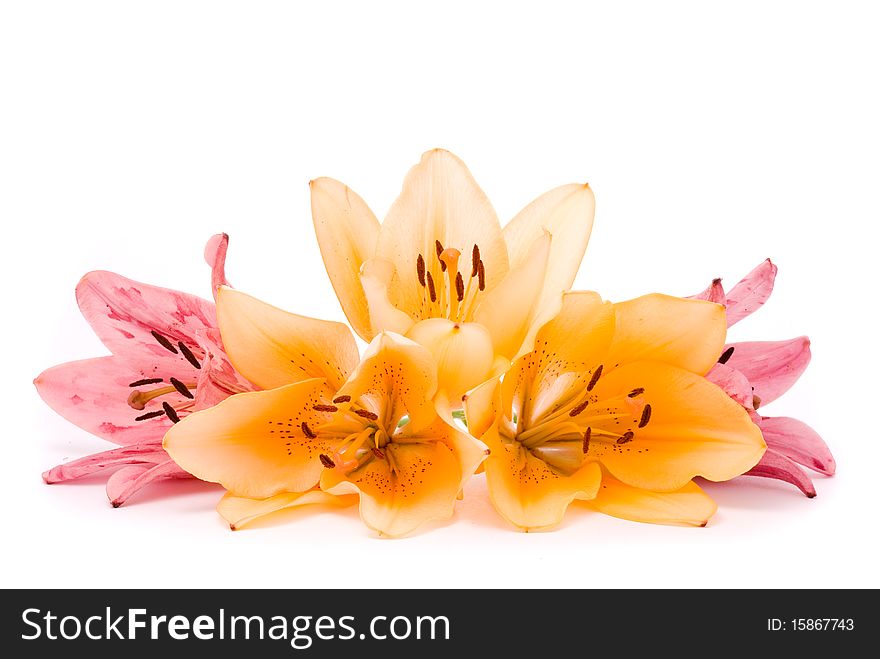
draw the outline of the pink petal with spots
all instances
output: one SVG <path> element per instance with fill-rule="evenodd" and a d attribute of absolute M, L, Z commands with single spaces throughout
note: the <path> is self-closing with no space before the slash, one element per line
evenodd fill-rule
<path fill-rule="evenodd" d="M 117 444 L 133 444 L 151 440 L 161 440 L 171 423 L 165 415 L 141 421 L 134 421 L 137 416 L 160 410 L 162 402 L 166 401 L 173 406 L 180 407 L 190 402 L 175 391 L 147 402 L 142 410 L 133 409 L 128 403 L 129 397 L 136 391 L 143 391 L 169 385 L 167 378 L 161 383 L 140 387 L 129 387 L 131 382 L 158 375 L 150 368 L 139 368 L 114 356 L 108 356 L 66 363 L 46 370 L 34 380 L 38 393 L 51 408 L 69 421 L 87 431 Z"/>
<path fill-rule="evenodd" d="M 771 295 L 777 271 L 777 266 L 767 259 L 745 276 L 727 295 L 726 305 L 727 311 L 728 327 L 751 314 L 763 305 Z"/>
<path fill-rule="evenodd" d="M 802 465 L 829 476 L 833 475 L 836 470 L 836 463 L 829 449 L 818 433 L 806 424 L 796 419 L 785 417 L 762 417 L 758 423 L 769 449 L 781 454 Z"/>
<path fill-rule="evenodd" d="M 810 342 L 806 336 L 784 341 L 764 342 L 746 342 L 730 344 L 724 349 L 735 348 L 725 365 L 740 371 L 749 380 L 756 396 L 760 398 L 760 404 L 764 405 L 776 399 L 790 389 L 807 367 L 811 359 Z"/>
<path fill-rule="evenodd" d="M 740 372 L 725 364 L 717 363 L 709 372 L 705 378 L 722 389 L 731 397 L 747 409 L 751 410 L 753 406 L 753 396 L 752 387 L 748 379 Z"/>
<path fill-rule="evenodd" d="M 43 473 L 42 477 L 46 483 L 53 484 L 73 480 L 96 473 L 105 469 L 131 465 L 139 465 L 154 466 L 169 460 L 168 454 L 162 449 L 161 438 L 156 442 L 127 446 L 98 453 L 76 460 L 59 465 Z"/>
<path fill-rule="evenodd" d="M 114 473 L 108 480 L 106 488 L 107 495 L 114 507 L 120 507 L 133 495 L 153 482 L 174 478 L 195 478 L 176 465 L 166 454 L 166 461 L 153 466 L 132 466 L 121 469 Z"/>
<path fill-rule="evenodd" d="M 780 480 L 794 485 L 800 489 L 806 496 L 811 498 L 816 496 L 816 491 L 809 476 L 796 463 L 785 456 L 768 449 L 758 464 L 743 475 L 763 477 Z"/>
<path fill-rule="evenodd" d="M 178 344 L 182 342 L 200 361 L 202 356 L 196 340 L 196 332 L 217 327 L 216 315 L 213 303 L 192 295 L 136 282 L 111 272 L 95 271 L 83 277 L 76 289 L 76 296 L 82 313 L 100 339 L 115 356 L 141 364 L 150 363 L 155 365 L 157 372 L 172 372 L 182 369 L 193 369 L 184 351 Z"/>
<path fill-rule="evenodd" d="M 223 233 L 212 236 L 207 243 L 204 254 L 204 258 L 212 270 L 211 284 L 211 288 L 215 301 L 218 288 L 221 286 L 230 286 L 225 274 L 225 264 L 229 238 L 227 234 Z"/>
<path fill-rule="evenodd" d="M 727 298 L 720 278 L 716 278 L 703 292 L 688 297 L 691 299 L 705 300 L 725 305 Z"/>

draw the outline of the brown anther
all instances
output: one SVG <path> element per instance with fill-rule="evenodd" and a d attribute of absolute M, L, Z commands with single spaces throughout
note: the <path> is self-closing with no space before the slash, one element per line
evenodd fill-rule
<path fill-rule="evenodd" d="M 638 425 L 638 428 L 644 428 L 648 423 L 651 417 L 652 409 L 651 404 L 646 404 L 642 411 L 641 418 Z"/>
<path fill-rule="evenodd" d="M 458 302 L 462 302 L 464 298 L 464 285 L 462 276 L 460 272 L 457 271 L 455 281 L 456 289 L 456 293 Z"/>
<path fill-rule="evenodd" d="M 421 286 L 424 287 L 426 286 L 425 273 L 425 264 L 423 256 L 420 253 L 417 258 L 417 272 L 418 280 Z"/>
<path fill-rule="evenodd" d="M 569 414 L 572 417 L 578 416 L 580 414 L 588 407 L 589 401 L 583 401 L 572 409 Z"/>
<path fill-rule="evenodd" d="M 641 387 L 633 389 L 630 393 L 629 391 L 628 397 L 633 398 L 638 396 L 644 393 L 645 389 Z"/>
<path fill-rule="evenodd" d="M 323 466 L 328 469 L 333 468 L 336 466 L 334 461 L 326 454 L 319 454 L 319 459 Z"/>
<path fill-rule="evenodd" d="M 478 287 L 481 292 L 485 289 L 485 270 L 484 263 L 480 259 L 478 267 L 478 281 L 479 285 Z"/>
<path fill-rule="evenodd" d="M 752 404 L 754 409 L 757 410 L 760 406 L 762 402 L 760 397 L 756 395 L 753 395 L 753 397 Z"/>
<path fill-rule="evenodd" d="M 178 351 L 177 348 L 165 337 L 156 331 L 151 329 L 151 334 L 160 345 L 171 352 L 177 355 Z"/>
<path fill-rule="evenodd" d="M 180 421 L 180 418 L 175 410 L 167 401 L 162 403 L 162 406 L 165 413 L 172 422 L 176 424 Z"/>
<path fill-rule="evenodd" d="M 730 359 L 734 352 L 736 346 L 730 346 L 722 353 L 718 360 L 718 364 L 725 364 Z"/>
<path fill-rule="evenodd" d="M 182 342 L 178 342 L 178 346 L 180 350 L 183 355 L 191 365 L 198 369 L 201 369 L 201 364 L 191 350 Z"/>
<path fill-rule="evenodd" d="M 441 255 L 444 250 L 444 248 L 442 244 L 439 240 L 435 240 L 435 248 L 438 259 L 439 259 Z"/>
<path fill-rule="evenodd" d="M 332 402 L 337 404 L 341 403 L 350 402 L 352 396 L 348 395 L 341 395 L 334 398 Z"/>
<path fill-rule="evenodd" d="M 313 410 L 321 412 L 334 412 L 339 411 L 337 407 L 333 405 L 319 404 L 315 404 L 317 405 L 313 405 Z"/>
<path fill-rule="evenodd" d="M 161 416 L 165 416 L 165 409 L 150 412 L 139 416 L 135 418 L 135 421 L 142 421 Z"/>
<path fill-rule="evenodd" d="M 479 247 L 475 244 L 473 248 L 472 255 L 472 269 L 471 278 L 476 277 L 478 273 L 479 269 L 480 260 L 480 252 Z"/>
<path fill-rule="evenodd" d="M 620 445 L 628 443 L 632 441 L 634 437 L 634 433 L 631 431 L 627 431 L 621 437 L 616 440 L 616 443 Z"/>
<path fill-rule="evenodd" d="M 180 394 L 189 399 L 194 399 L 194 396 L 185 384 L 176 378 L 172 377 L 168 380 Z"/>
<path fill-rule="evenodd" d="M 385 453 L 380 449 L 374 446 L 371 450 L 374 455 L 378 458 L 380 459 L 384 459 L 385 457 Z"/>
<path fill-rule="evenodd" d="M 431 302 L 436 302 L 437 298 L 434 282 L 433 278 L 430 272 L 427 272 L 426 275 L 427 282 L 427 286 Z"/>
<path fill-rule="evenodd" d="M 589 382 L 586 388 L 589 393 L 594 388 L 598 382 L 601 376 L 603 369 L 603 365 L 600 364 L 593 373 Z"/>
<path fill-rule="evenodd" d="M 146 385 L 155 384 L 163 382 L 163 378 L 145 378 L 130 383 L 128 387 L 137 387 Z"/>
<path fill-rule="evenodd" d="M 315 439 L 317 436 L 312 430 L 304 420 L 301 424 L 301 429 L 303 433 L 307 438 L 311 439 Z"/>
<path fill-rule="evenodd" d="M 373 421 L 378 420 L 378 415 L 368 410 L 362 409 L 354 410 L 354 413 L 362 417 Z"/>
<path fill-rule="evenodd" d="M 582 445 L 582 453 L 587 454 L 590 446 L 591 432 L 591 428 L 588 426 L 584 433 Z"/>

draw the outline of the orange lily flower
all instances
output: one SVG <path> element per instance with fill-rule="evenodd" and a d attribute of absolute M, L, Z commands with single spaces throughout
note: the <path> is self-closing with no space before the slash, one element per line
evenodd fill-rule
<path fill-rule="evenodd" d="M 560 311 L 563 290 L 570 288 L 584 254 L 592 226 L 594 203 L 593 193 L 586 184 L 570 184 L 551 190 L 528 205 L 503 230 L 489 201 L 462 161 L 450 153 L 439 149 L 427 152 L 405 178 L 403 189 L 381 225 L 364 201 L 345 185 L 327 177 L 312 181 L 312 210 L 317 237 L 328 274 L 350 324 L 366 342 L 382 331 L 393 331 L 413 339 L 429 349 L 438 363 L 439 390 L 456 405 L 465 391 L 506 369 L 511 361 L 531 350 L 537 329 Z"/>
<path fill-rule="evenodd" d="M 491 380 L 473 390 L 464 402 L 470 431 L 492 450 L 484 465 L 491 498 L 498 512 L 513 524 L 527 530 L 557 525 L 572 500 L 589 500 L 591 507 L 611 515 L 644 522 L 705 525 L 716 504 L 691 481 L 696 475 L 719 482 L 745 473 L 759 461 L 766 448 L 759 429 L 751 422 L 747 413 L 721 390 L 701 377 L 715 364 L 726 335 L 725 309 L 717 304 L 653 294 L 619 304 L 604 303 L 595 292 L 566 293 L 560 314 L 538 332 L 534 351 L 517 360 L 502 381 Z"/>
<path fill-rule="evenodd" d="M 309 319 L 282 311 L 232 289 L 221 289 L 217 303 L 219 326 L 231 360 L 249 380 L 269 390 L 234 396 L 214 407 L 184 419 L 165 436 L 165 448 L 183 468 L 202 479 L 222 484 L 228 491 L 217 510 L 235 528 L 265 514 L 302 503 L 351 503 L 360 498 L 361 517 L 370 528 L 389 536 L 405 535 L 427 520 L 451 517 L 457 495 L 485 456 L 486 446 L 439 418 L 432 401 L 437 386 L 436 367 L 428 350 L 406 338 L 387 333 L 377 335 L 359 362 L 353 334 L 342 324 Z"/>

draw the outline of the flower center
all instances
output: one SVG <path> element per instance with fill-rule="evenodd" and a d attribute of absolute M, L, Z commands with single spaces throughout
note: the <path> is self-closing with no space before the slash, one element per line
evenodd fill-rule
<path fill-rule="evenodd" d="M 144 421 L 160 417 L 166 416 L 174 423 L 179 422 L 182 413 L 191 411 L 194 405 L 196 382 L 185 382 L 173 376 L 167 379 L 159 377 L 138 379 L 128 384 L 133 390 L 127 398 L 127 403 L 133 410 L 144 411 L 151 402 L 156 401 L 158 407 L 135 417 L 135 421 Z M 179 355 L 195 369 L 200 370 L 202 366 L 192 349 L 180 340 L 176 344 L 155 330 L 150 331 L 157 343 L 171 353 Z M 173 405 L 168 400 L 162 401 L 156 400 L 174 392 L 182 396 L 187 400 Z M 163 385 L 150 389 L 141 389 L 151 385 Z"/>
<path fill-rule="evenodd" d="M 478 245 L 473 246 L 470 272 L 466 285 L 463 276 L 459 269 L 460 251 L 453 248 L 444 248 L 440 240 L 435 240 L 435 258 L 431 254 L 427 263 L 421 252 L 417 258 L 417 276 L 419 284 L 423 290 L 420 308 L 422 318 L 440 317 L 459 322 L 468 322 L 472 319 L 479 293 L 485 290 L 486 277 L 485 268 Z"/>
<path fill-rule="evenodd" d="M 633 450 L 639 431 L 647 426 L 651 418 L 652 406 L 644 401 L 645 388 L 637 387 L 624 394 L 601 398 L 592 392 L 602 375 L 603 365 L 579 376 L 582 382 L 580 387 L 574 386 L 572 394 L 529 422 L 521 414 L 512 416 L 500 429 L 502 439 L 508 442 L 518 442 L 523 448 L 564 474 L 569 475 L 581 467 L 585 460 L 599 458 L 608 451 L 621 452 Z M 647 450 L 636 445 L 635 451 Z"/>

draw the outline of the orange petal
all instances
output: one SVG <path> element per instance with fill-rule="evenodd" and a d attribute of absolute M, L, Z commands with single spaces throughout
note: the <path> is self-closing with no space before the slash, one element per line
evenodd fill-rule
<path fill-rule="evenodd" d="M 353 401 L 364 400 L 370 401 L 371 411 L 379 415 L 379 421 L 388 432 L 392 432 L 402 418 L 408 416 L 413 429 L 423 428 L 437 416 L 431 399 L 437 388 L 436 366 L 430 353 L 422 346 L 404 337 L 390 333 L 381 333 L 374 338 L 357 367 L 348 380 L 337 392 L 337 396 L 348 395 Z"/>
<path fill-rule="evenodd" d="M 607 363 L 622 365 L 637 361 L 659 361 L 703 375 L 709 371 L 716 362 L 723 349 L 726 332 L 726 319 L 724 307 L 708 301 L 686 299 L 657 294 L 651 294 L 625 302 L 615 304 L 616 326 L 615 335 Z"/>
<path fill-rule="evenodd" d="M 322 400 L 326 390 L 323 381 L 314 379 L 271 390 L 235 395 L 213 407 L 190 415 L 173 426 L 165 436 L 164 447 L 178 465 L 202 480 L 219 483 L 234 494 L 244 497 L 262 499 L 284 492 L 303 492 L 316 486 L 323 468 L 319 459 L 321 453 L 332 454 L 337 444 L 316 438 L 309 438 L 301 425 L 305 422 L 310 429 L 316 428 L 328 418 L 326 414 L 313 411 L 312 406 Z"/>
<path fill-rule="evenodd" d="M 631 487 L 605 474 L 596 498 L 585 504 L 599 511 L 615 517 L 640 522 L 670 525 L 693 526 L 705 526 L 717 509 L 717 504 L 693 482 L 687 483 L 683 488 L 670 492 L 658 492 Z"/>
<path fill-rule="evenodd" d="M 357 502 L 357 497 L 349 495 L 335 496 L 320 490 L 311 490 L 304 492 L 286 492 L 264 499 L 254 499 L 237 496 L 227 492 L 217 505 L 217 512 L 229 523 L 231 530 L 237 530 L 253 521 L 281 510 L 306 505 L 329 505 L 342 507 L 352 505 Z"/>
<path fill-rule="evenodd" d="M 397 270 L 389 291 L 391 303 L 397 308 L 416 318 L 425 292 L 417 279 L 417 260 L 420 253 L 424 257 L 430 272 L 436 263 L 435 240 L 445 247 L 457 249 L 466 257 L 470 256 L 474 245 L 478 244 L 485 267 L 487 289 L 493 287 L 506 275 L 508 268 L 507 248 L 497 216 L 489 201 L 462 161 L 449 152 L 438 149 L 425 153 L 420 162 L 406 176 L 401 193 L 390 209 L 380 231 L 377 247 L 377 257 L 394 264 Z M 439 265 L 434 274 L 439 275 Z"/>
<path fill-rule="evenodd" d="M 452 516 L 456 499 L 461 487 L 462 476 L 460 462 L 453 451 L 443 441 L 430 441 L 423 443 L 390 443 L 384 447 L 384 459 L 373 459 L 357 470 L 347 475 L 335 469 L 326 469 L 321 479 L 321 489 L 334 493 L 348 493 L 354 489 L 360 493 L 360 513 L 365 524 L 379 533 L 394 537 L 405 535 L 429 520 L 446 519 Z"/>
<path fill-rule="evenodd" d="M 381 259 L 369 259 L 363 265 L 360 276 L 364 294 L 368 308 L 369 322 L 373 336 L 378 332 L 387 331 L 404 334 L 411 328 L 414 322 L 410 315 L 396 308 L 391 302 L 389 296 L 389 287 L 395 272 L 393 264 Z"/>
<path fill-rule="evenodd" d="M 633 441 L 620 445 L 613 442 L 593 442 L 591 451 L 616 478 L 633 487 L 666 492 L 681 489 L 696 475 L 715 481 L 727 480 L 746 472 L 759 461 L 765 450 L 765 444 L 759 428 L 751 421 L 747 412 L 720 389 L 703 378 L 688 371 L 657 362 L 636 362 L 614 370 L 600 378 L 593 392 L 599 400 L 625 396 L 635 388 L 644 388 L 643 401 L 651 406 L 651 414 L 646 426 L 638 429 L 637 423 L 613 428 L 618 432 L 634 431 Z"/>
<path fill-rule="evenodd" d="M 312 378 L 324 378 L 332 389 L 340 387 L 358 362 L 358 349 L 350 330 L 342 323 L 313 319 L 284 311 L 233 289 L 221 287 L 218 294 L 217 315 L 224 347 L 237 370 L 253 383 L 264 389 L 268 389 Z"/>
<path fill-rule="evenodd" d="M 326 270 L 345 314 L 356 333 L 367 342 L 376 334 L 371 328 L 366 298 L 360 280 L 360 269 L 362 264 L 374 255 L 380 227 L 378 220 L 364 201 L 344 184 L 329 178 L 320 178 L 310 182 L 312 215 L 316 234 Z"/>
<path fill-rule="evenodd" d="M 492 426 L 481 438 L 489 448 L 490 454 L 483 464 L 491 499 L 496 510 L 511 523 L 525 530 L 538 529 L 554 526 L 561 521 L 568 506 L 575 499 L 590 500 L 596 495 L 601 479 L 601 469 L 596 462 L 586 462 L 569 476 L 551 467 L 517 442 L 506 442 L 501 440 L 496 426 Z"/>

